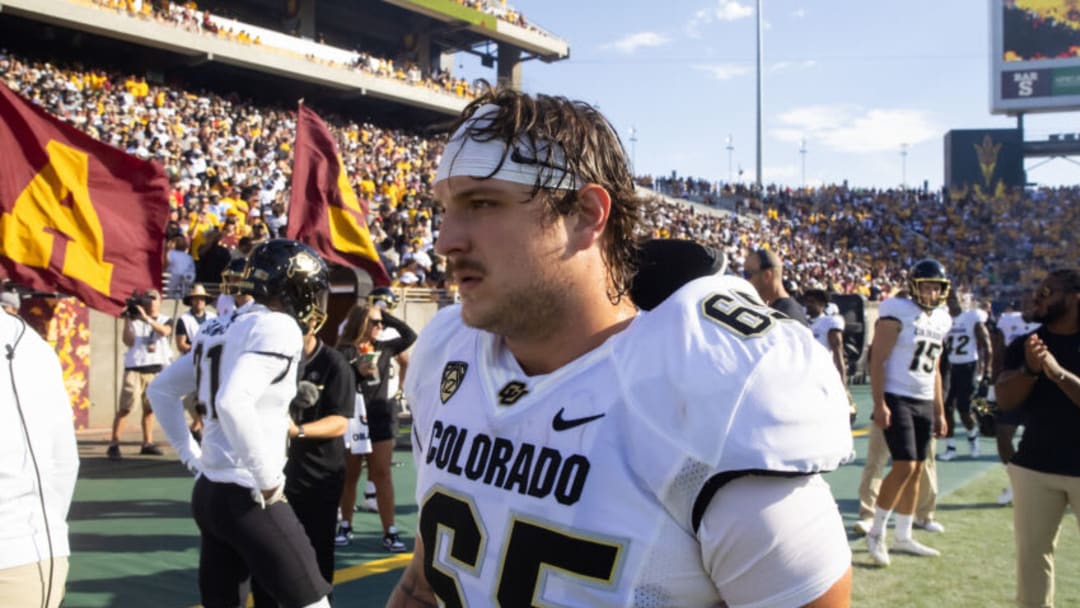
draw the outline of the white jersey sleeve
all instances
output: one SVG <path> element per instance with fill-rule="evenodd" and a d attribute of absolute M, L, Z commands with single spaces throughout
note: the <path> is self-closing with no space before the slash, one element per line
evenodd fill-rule
<path fill-rule="evenodd" d="M 176 449 L 181 462 L 195 473 L 198 469 L 198 461 L 201 456 L 201 449 L 190 433 L 185 420 L 182 398 L 196 390 L 196 374 L 192 351 L 189 351 L 159 373 L 147 388 L 147 396 L 158 419 L 171 445 Z"/>
<path fill-rule="evenodd" d="M 744 474 L 771 473 L 805 475 L 836 469 L 852 448 L 847 395 L 828 352 L 818 346 L 807 327 L 776 314 L 760 300 L 750 284 L 736 277 L 709 277 L 690 282 L 657 308 L 640 316 L 632 339 L 638 344 L 619 344 L 616 363 L 621 371 L 624 395 L 633 409 L 635 424 L 626 429 L 628 444 L 671 451 L 673 458 L 655 459 L 647 449 L 629 463 L 655 490 L 674 517 L 693 530 L 711 496 L 726 480 Z M 693 469 L 695 481 L 672 482 Z M 662 462 L 669 466 L 678 461 L 676 471 L 656 468 Z"/>
<path fill-rule="evenodd" d="M 830 315 L 822 314 L 811 321 L 811 330 L 816 340 L 828 349 L 831 349 L 829 339 L 829 334 L 833 331 L 838 331 L 843 332 L 845 328 L 845 323 L 843 317 L 839 315 Z"/>
<path fill-rule="evenodd" d="M 851 552 L 838 508 L 829 486 L 820 476 L 794 478 L 746 477 L 733 481 L 716 495 L 701 524 L 698 534 L 701 543 L 702 561 L 729 608 L 746 607 L 799 606 L 807 604 L 824 594 L 851 566 Z M 762 539 L 783 539 L 784 542 L 762 543 Z"/>
<path fill-rule="evenodd" d="M 214 463 L 206 462 L 205 474 L 211 479 L 261 489 L 271 489 L 282 483 L 288 425 L 288 405 L 296 392 L 297 368 L 302 347 L 302 336 L 298 325 L 290 316 L 257 307 L 235 316 L 220 344 L 219 361 L 215 362 L 209 351 L 204 354 L 207 366 L 220 365 L 217 388 L 212 383 L 200 388 L 200 400 L 208 393 L 213 396 L 208 408 L 211 422 L 204 436 L 204 453 L 214 446 Z"/>

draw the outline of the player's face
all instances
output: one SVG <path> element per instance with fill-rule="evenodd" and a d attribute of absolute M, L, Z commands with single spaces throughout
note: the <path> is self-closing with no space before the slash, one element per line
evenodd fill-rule
<path fill-rule="evenodd" d="M 438 182 L 433 189 L 445 208 L 435 252 L 447 258 L 449 274 L 457 284 L 462 305 L 462 319 L 467 325 L 509 337 L 530 337 L 544 334 L 562 323 L 572 322 L 565 311 L 568 280 L 563 269 L 572 253 L 569 247 L 565 219 L 550 219 L 542 197 L 531 197 L 530 186 L 495 179 L 479 180 L 461 175 Z"/>
<path fill-rule="evenodd" d="M 932 302 L 938 302 L 942 291 L 942 286 L 940 283 L 932 281 L 923 281 L 918 284 L 918 290 L 921 301 L 925 303 Z"/>
<path fill-rule="evenodd" d="M 821 315 L 824 309 L 824 303 L 821 302 L 814 298 L 805 298 L 805 307 L 807 312 L 810 317 L 816 317 Z"/>

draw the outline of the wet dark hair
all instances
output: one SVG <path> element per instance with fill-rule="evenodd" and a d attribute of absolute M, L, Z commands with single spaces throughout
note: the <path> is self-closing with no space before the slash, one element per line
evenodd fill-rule
<path fill-rule="evenodd" d="M 503 141 L 508 143 L 499 163 L 487 178 L 493 177 L 509 157 L 520 164 L 535 164 L 547 170 L 541 170 L 531 196 L 543 195 L 552 218 L 558 215 L 565 216 L 576 210 L 577 191 L 551 189 L 544 186 L 554 180 L 557 184 L 565 174 L 602 186 L 608 193 L 612 202 L 602 241 L 602 253 L 611 277 L 610 300 L 617 302 L 628 293 L 635 272 L 642 202 L 637 196 L 624 147 L 613 127 L 597 109 L 589 104 L 559 96 L 530 95 L 504 87 L 493 88 L 488 85 L 484 93 L 471 102 L 450 130 L 454 132 L 484 105 L 493 104 L 500 108 L 497 112 L 484 115 L 489 119 L 469 128 L 465 136 L 477 142 Z M 562 149 L 565 160 L 560 159 L 550 141 Z M 451 158 L 443 161 L 453 163 L 455 159 Z"/>

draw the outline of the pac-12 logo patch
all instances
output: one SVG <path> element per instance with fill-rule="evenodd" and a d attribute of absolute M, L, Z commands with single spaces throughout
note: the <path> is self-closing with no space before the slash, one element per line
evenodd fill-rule
<path fill-rule="evenodd" d="M 442 375 L 440 389 L 440 398 L 444 405 L 456 392 L 460 386 L 467 370 L 468 364 L 460 361 L 451 361 L 445 365 Z"/>

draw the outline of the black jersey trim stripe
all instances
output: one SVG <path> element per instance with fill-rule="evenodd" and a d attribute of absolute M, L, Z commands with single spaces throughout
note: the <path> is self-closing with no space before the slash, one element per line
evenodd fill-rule
<path fill-rule="evenodd" d="M 692 532 L 697 533 L 701 522 L 712 499 L 718 491 L 730 482 L 746 476 L 758 476 L 784 478 L 790 478 L 817 474 L 817 472 L 790 472 L 759 469 L 749 469 L 745 470 L 727 471 L 711 476 L 705 483 L 695 499 L 692 511 Z"/>
<path fill-rule="evenodd" d="M 287 355 L 275 352 L 265 351 L 248 351 L 254 354 L 272 357 L 284 360 L 286 363 L 284 370 L 276 377 L 271 382 L 271 384 L 276 384 L 285 378 L 291 366 L 293 358 Z"/>

